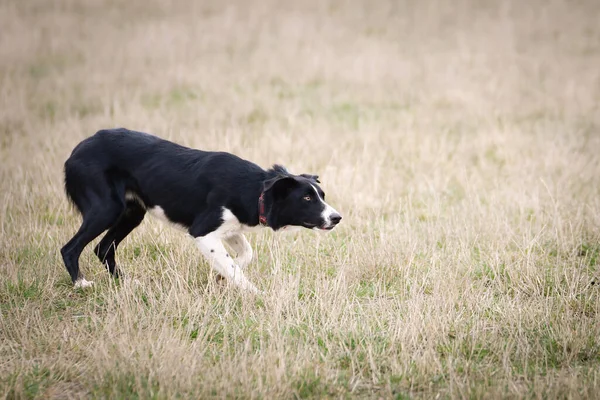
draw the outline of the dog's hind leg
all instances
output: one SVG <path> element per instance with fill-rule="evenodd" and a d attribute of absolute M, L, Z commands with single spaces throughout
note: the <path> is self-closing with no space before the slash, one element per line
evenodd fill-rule
<path fill-rule="evenodd" d="M 124 204 L 117 201 L 114 197 L 108 196 L 99 197 L 95 196 L 82 211 L 83 219 L 82 225 L 78 231 L 68 243 L 60 250 L 66 267 L 71 277 L 72 281 L 76 287 L 84 287 L 89 286 L 93 283 L 85 280 L 79 269 L 79 258 L 86 245 L 115 223 L 118 219 L 124 209 Z"/>
<path fill-rule="evenodd" d="M 236 257 L 234 261 L 242 268 L 246 268 L 252 260 L 253 254 L 253 250 L 250 244 L 246 238 L 243 234 L 239 233 L 240 234 L 235 234 L 226 238 L 225 241 L 236 253 Z"/>
<path fill-rule="evenodd" d="M 122 240 L 134 230 L 143 220 L 146 212 L 145 208 L 136 201 L 131 200 L 127 202 L 126 211 L 120 217 L 116 223 L 108 231 L 95 248 L 94 252 L 103 264 L 105 264 L 110 274 L 115 277 L 119 277 L 119 270 L 116 265 L 115 255 L 116 249 Z"/>

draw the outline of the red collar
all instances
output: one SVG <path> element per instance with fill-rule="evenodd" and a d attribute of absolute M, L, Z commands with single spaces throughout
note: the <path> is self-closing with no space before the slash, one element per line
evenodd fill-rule
<path fill-rule="evenodd" d="M 259 223 L 262 225 L 266 226 L 267 224 L 267 218 L 265 214 L 264 196 L 264 192 L 262 192 L 260 196 L 258 201 L 259 209 Z"/>

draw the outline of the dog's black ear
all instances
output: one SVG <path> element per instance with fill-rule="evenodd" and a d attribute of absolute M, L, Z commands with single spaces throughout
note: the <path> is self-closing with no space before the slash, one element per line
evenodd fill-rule
<path fill-rule="evenodd" d="M 289 192 L 297 186 L 298 182 L 295 177 L 291 176 L 278 176 L 274 178 L 266 181 L 265 180 L 263 189 L 265 193 L 271 193 L 274 199 L 279 199 L 285 197 Z"/>
<path fill-rule="evenodd" d="M 321 183 L 318 178 L 320 177 L 318 175 L 304 174 L 300 174 L 300 176 L 313 181 L 317 183 Z"/>
<path fill-rule="evenodd" d="M 291 175 L 285 166 L 278 164 L 274 164 L 272 167 L 272 169 L 277 175 L 286 176 Z"/>

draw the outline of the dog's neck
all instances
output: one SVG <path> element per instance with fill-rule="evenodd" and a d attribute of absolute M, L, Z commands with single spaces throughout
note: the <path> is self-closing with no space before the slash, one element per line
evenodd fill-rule
<path fill-rule="evenodd" d="M 258 216 L 259 224 L 263 226 L 268 226 L 268 223 L 266 214 L 265 199 L 264 201 L 265 192 L 263 191 L 259 197 L 258 202 Z"/>

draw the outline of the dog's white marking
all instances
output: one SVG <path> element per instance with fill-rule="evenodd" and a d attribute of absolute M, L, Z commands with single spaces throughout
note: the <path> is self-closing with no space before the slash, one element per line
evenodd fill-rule
<path fill-rule="evenodd" d="M 74 284 L 74 288 L 79 289 L 79 288 L 83 289 L 89 287 L 90 287 L 95 283 L 92 281 L 88 281 L 84 278 L 78 278 Z"/>
<path fill-rule="evenodd" d="M 150 208 L 148 208 L 137 194 L 128 190 L 125 194 L 126 200 L 134 201 L 138 202 L 141 206 L 145 208 L 149 214 L 161 221 L 179 230 L 187 232 L 189 230 L 184 226 L 174 222 L 168 219 L 162 207 L 158 205 Z"/>
<path fill-rule="evenodd" d="M 130 191 L 126 191 L 125 196 L 126 200 L 132 200 L 138 202 L 139 204 L 145 208 L 147 207 L 145 205 L 139 196 L 135 193 Z"/>
<path fill-rule="evenodd" d="M 324 209 L 321 215 L 325 221 L 327 226 L 331 225 L 331 216 L 334 214 L 339 214 L 336 210 L 324 201 L 319 194 L 318 191 L 315 186 L 311 184 L 318 198 L 324 206 Z"/>
<path fill-rule="evenodd" d="M 186 227 L 180 224 L 173 222 L 169 220 L 161 206 L 156 206 L 147 210 L 149 214 L 161 221 L 179 230 L 181 230 L 187 232 L 188 230 Z"/>
<path fill-rule="evenodd" d="M 252 260 L 253 254 L 253 250 L 250 244 L 244 235 L 239 233 L 226 238 L 225 239 L 226 243 L 235 251 L 237 256 L 234 260 L 236 264 L 240 265 L 240 268 L 244 268 L 248 266 Z"/>
<path fill-rule="evenodd" d="M 216 230 L 221 238 L 226 238 L 238 234 L 242 232 L 255 232 L 265 228 L 265 227 L 260 224 L 256 226 L 249 226 L 241 223 L 231 210 L 223 206 L 223 211 L 222 218 L 223 222 L 220 227 Z"/>
<path fill-rule="evenodd" d="M 237 265 L 227 252 L 221 240 L 221 237 L 217 230 L 206 235 L 195 239 L 197 246 L 209 262 L 211 266 L 216 272 L 224 277 L 237 286 L 243 289 L 249 290 L 254 293 L 259 293 L 258 289 L 249 281 L 248 281 L 239 265 Z"/>

